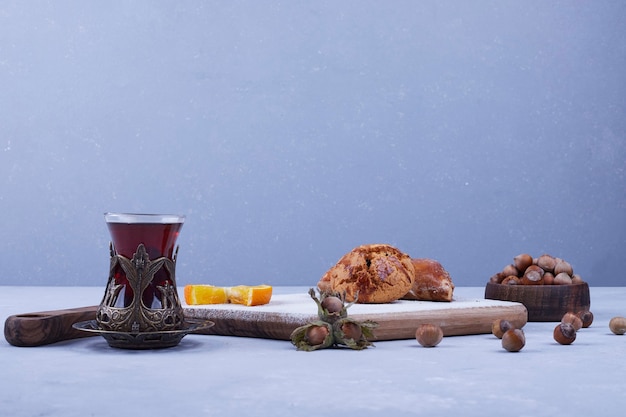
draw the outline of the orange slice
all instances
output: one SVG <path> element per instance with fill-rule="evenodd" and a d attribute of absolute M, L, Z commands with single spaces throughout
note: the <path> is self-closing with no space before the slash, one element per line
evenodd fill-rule
<path fill-rule="evenodd" d="M 249 286 L 241 285 L 229 288 L 227 292 L 228 294 L 228 300 L 230 303 L 239 304 L 250 306 L 260 305 L 269 303 L 272 295 L 272 287 L 268 285 Z"/>
<path fill-rule="evenodd" d="M 186 285 L 184 288 L 184 296 L 185 300 L 188 305 L 215 304 L 220 304 L 228 302 L 227 293 L 227 289 L 223 287 L 218 287 L 210 285 Z"/>

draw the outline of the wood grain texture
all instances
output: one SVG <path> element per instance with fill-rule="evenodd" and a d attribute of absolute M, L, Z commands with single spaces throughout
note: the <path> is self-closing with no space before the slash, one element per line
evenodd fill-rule
<path fill-rule="evenodd" d="M 518 304 L 507 306 L 473 307 L 466 309 L 435 310 L 429 311 L 409 312 L 398 314 L 385 314 L 373 316 L 363 315 L 353 315 L 352 317 L 358 320 L 368 319 L 376 321 L 379 325 L 375 332 L 375 340 L 386 340 L 411 339 L 415 337 L 415 331 L 420 324 L 435 324 L 442 328 L 444 336 L 458 336 L 476 334 L 490 334 L 492 323 L 497 319 L 506 319 L 518 328 L 522 328 L 527 322 L 527 312 L 523 305 Z"/>
<path fill-rule="evenodd" d="M 90 306 L 63 310 L 47 311 L 14 315 L 7 318 L 5 322 L 4 331 L 5 339 L 12 345 L 22 347 L 32 347 L 45 345 L 71 339 L 93 336 L 93 334 L 74 329 L 72 325 L 77 322 L 95 319 L 98 306 Z"/>
<path fill-rule="evenodd" d="M 214 321 L 215 325 L 205 330 L 196 332 L 198 334 L 231 336 L 260 338 L 280 340 L 290 340 L 290 334 L 296 328 L 318 318 L 316 315 L 307 315 L 258 312 L 252 312 L 242 315 L 234 315 L 230 312 L 222 310 L 208 310 L 184 309 L 185 317 L 192 318 L 198 318 L 213 317 L 207 320 Z"/>
<path fill-rule="evenodd" d="M 523 304 L 502 301 L 486 300 L 456 300 L 449 303 L 401 300 L 395 303 L 371 305 L 354 305 L 349 308 L 349 316 L 358 320 L 371 320 L 378 323 L 373 341 L 408 339 L 414 338 L 418 324 L 429 323 L 439 325 L 447 336 L 491 333 L 491 323 L 497 319 L 507 319 L 520 328 L 527 323 L 527 311 Z M 295 328 L 317 319 L 317 307 L 307 294 L 275 295 L 269 305 L 251 307 L 235 305 L 191 306 L 183 305 L 186 318 L 211 320 L 216 324 L 212 327 L 195 333 L 200 334 L 250 337 L 283 340 L 289 340 L 291 333 Z M 97 306 L 14 315 L 6 319 L 4 332 L 6 340 L 14 346 L 26 347 L 41 346 L 65 340 L 91 336 L 95 334 L 74 329 L 72 325 L 77 322 L 95 319 Z"/>
<path fill-rule="evenodd" d="M 447 336 L 491 333 L 491 323 L 497 319 L 507 319 L 520 329 L 527 323 L 527 311 L 523 304 L 488 300 L 453 301 L 449 303 L 413 301 L 403 301 L 386 305 L 353 305 L 348 311 L 350 317 L 359 320 L 371 320 L 377 322 L 378 326 L 374 332 L 374 341 L 409 339 L 414 338 L 418 324 L 429 323 L 439 325 Z M 224 335 L 289 340 L 291 332 L 297 327 L 317 319 L 316 308 L 311 299 L 300 295 L 275 296 L 275 306 L 268 305 L 255 308 L 245 307 L 213 306 L 184 306 L 185 317 L 212 320 L 216 325 L 206 330 L 202 334 Z"/>
<path fill-rule="evenodd" d="M 508 285 L 488 283 L 485 289 L 485 298 L 488 299 L 512 301 L 524 304 L 528 311 L 528 321 L 535 322 L 543 322 L 560 321 L 565 313 L 572 312 L 586 311 L 590 309 L 590 297 L 589 288 L 587 283 L 568 285 Z"/>

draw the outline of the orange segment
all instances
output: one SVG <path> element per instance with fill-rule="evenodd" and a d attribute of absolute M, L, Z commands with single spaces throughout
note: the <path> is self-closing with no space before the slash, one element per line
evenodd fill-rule
<path fill-rule="evenodd" d="M 249 286 L 241 285 L 239 286 L 235 286 L 228 289 L 228 299 L 230 303 L 239 304 L 250 306 L 260 305 L 269 303 L 272 295 L 272 287 L 268 285 Z"/>
<path fill-rule="evenodd" d="M 231 303 L 252 306 L 265 304 L 269 303 L 272 295 L 272 287 L 268 285 L 264 285 L 250 286 L 242 285 L 231 287 L 220 287 L 209 285 L 193 284 L 184 286 L 184 294 L 185 302 L 189 305 L 195 305 L 218 304 Z"/>
<path fill-rule="evenodd" d="M 226 288 L 207 285 L 186 285 L 184 288 L 184 294 L 185 300 L 188 305 L 213 304 L 222 304 L 228 302 Z"/>

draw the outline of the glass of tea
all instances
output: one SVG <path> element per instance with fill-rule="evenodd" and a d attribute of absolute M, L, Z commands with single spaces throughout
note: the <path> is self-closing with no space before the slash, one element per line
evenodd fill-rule
<path fill-rule="evenodd" d="M 111 259 L 109 277 L 105 294 L 96 317 L 105 330 L 126 331 L 158 331 L 175 329 L 182 319 L 182 311 L 176 288 L 175 272 L 176 252 L 176 242 L 185 219 L 184 215 L 156 214 L 105 213 L 105 218 L 111 237 Z"/>

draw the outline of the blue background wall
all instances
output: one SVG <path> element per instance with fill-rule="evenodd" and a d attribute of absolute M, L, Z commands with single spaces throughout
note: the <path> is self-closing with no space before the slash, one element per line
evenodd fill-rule
<path fill-rule="evenodd" d="M 447 268 L 458 286 L 481 286 L 519 252 L 548 253 L 567 259 L 591 285 L 623 285 L 626 243 L 626 3 L 619 1 L 393 1 L 135 1 L 123 2 L 43 1 L 7 1 L 0 3 L 0 260 L 2 285 L 105 285 L 107 273 L 109 235 L 102 216 L 104 211 L 173 212 L 188 215 L 179 240 L 178 282 L 185 283 L 311 285 L 346 252 L 362 243 L 389 242 L 413 256 L 436 258 Z"/>

